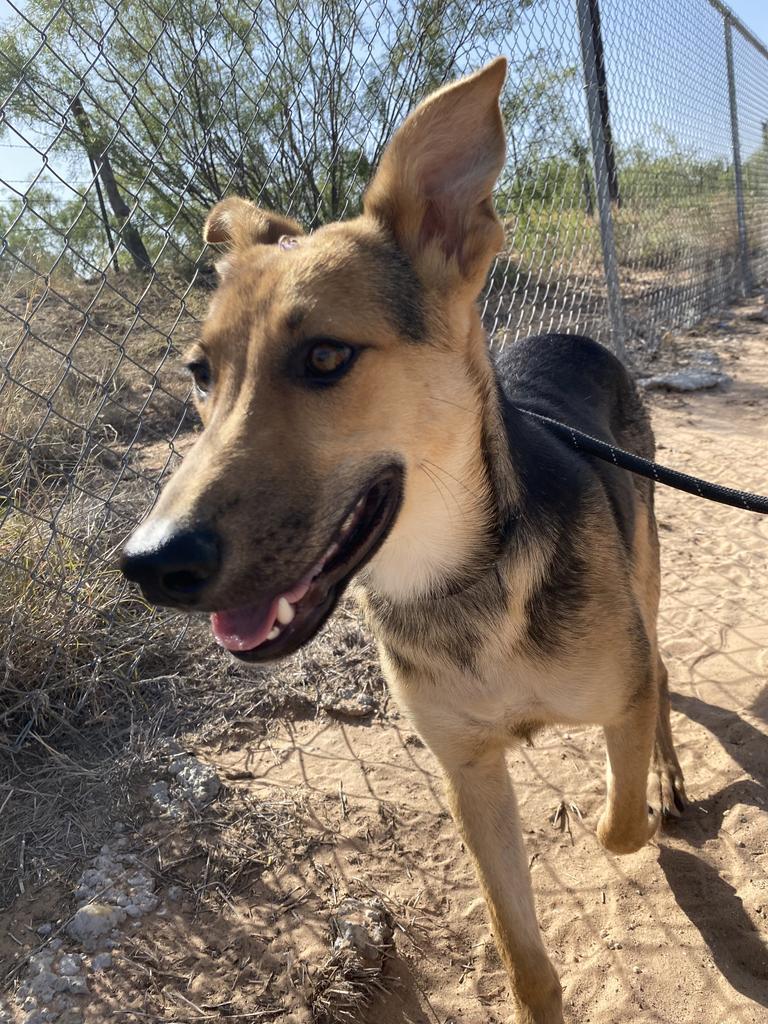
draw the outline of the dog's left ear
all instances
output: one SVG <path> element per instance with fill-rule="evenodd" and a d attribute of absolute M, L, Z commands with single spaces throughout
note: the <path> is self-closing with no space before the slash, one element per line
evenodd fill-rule
<path fill-rule="evenodd" d="M 294 237 L 304 234 L 301 226 L 290 218 L 263 210 L 248 200 L 237 197 L 229 197 L 216 204 L 210 212 L 206 220 L 203 232 L 204 241 L 209 244 L 225 245 L 233 249 L 245 248 L 250 245 L 277 243 L 282 236 Z"/>
<path fill-rule="evenodd" d="M 504 231 L 493 207 L 491 193 L 505 160 L 505 141 L 499 98 L 506 71 L 506 60 L 501 57 L 469 77 L 441 89 L 421 103 L 398 130 L 386 150 L 364 200 L 364 211 L 392 231 L 400 247 L 406 252 L 425 284 L 439 288 L 468 287 L 476 296 L 482 286 L 492 258 L 503 245 Z"/>

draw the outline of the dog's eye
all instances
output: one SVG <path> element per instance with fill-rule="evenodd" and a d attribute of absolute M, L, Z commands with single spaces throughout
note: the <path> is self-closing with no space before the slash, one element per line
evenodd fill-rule
<path fill-rule="evenodd" d="M 306 357 L 305 368 L 307 377 L 318 383 L 332 383 L 339 379 L 351 366 L 357 351 L 347 343 L 332 341 L 321 341 L 313 345 L 309 350 Z"/>
<path fill-rule="evenodd" d="M 210 388 L 211 380 L 211 373 L 210 364 L 205 359 L 196 359 L 186 363 L 186 369 L 192 376 L 196 389 L 201 396 L 205 396 Z"/>

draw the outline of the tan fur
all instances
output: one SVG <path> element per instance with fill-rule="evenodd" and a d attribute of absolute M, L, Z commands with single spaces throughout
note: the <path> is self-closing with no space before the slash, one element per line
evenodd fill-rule
<path fill-rule="evenodd" d="M 363 215 L 350 223 L 324 227 L 289 249 L 275 243 L 285 234 L 300 235 L 298 225 L 233 198 L 214 208 L 205 227 L 207 240 L 227 247 L 226 266 L 196 353 L 210 360 L 214 380 L 210 396 L 199 406 L 206 430 L 142 528 L 160 535 L 181 525 L 215 522 L 228 556 L 206 602 L 211 609 L 246 603 L 254 591 L 281 587 L 318 559 L 343 509 L 381 459 L 397 455 L 406 469 L 403 506 L 387 540 L 357 579 L 357 595 L 376 633 L 386 680 L 443 766 L 453 815 L 475 862 L 522 1024 L 560 1024 L 563 1019 L 559 982 L 541 941 L 505 750 L 535 729 L 555 722 L 603 724 L 608 748 L 608 793 L 597 836 L 613 852 L 636 851 L 657 829 L 661 807 L 671 808 L 683 782 L 672 744 L 666 676 L 655 642 L 659 587 L 658 541 L 648 492 L 632 492 L 636 527 L 627 553 L 603 497 L 582 508 L 569 525 L 569 539 L 583 564 L 583 598 L 571 624 L 552 622 L 553 649 L 532 645 L 532 603 L 557 552 L 548 523 L 530 524 L 530 543 L 503 563 L 488 546 L 487 524 L 496 507 L 515 508 L 521 485 L 504 431 L 475 299 L 504 235 L 491 203 L 491 191 L 505 155 L 498 99 L 506 63 L 498 60 L 476 75 L 438 91 L 412 114 L 394 138 L 366 195 Z M 319 396 L 286 379 L 284 361 L 300 339 L 328 337 L 366 346 L 345 383 Z M 459 572 L 466 576 L 463 593 L 431 600 L 434 587 Z M 481 615 L 466 610 L 474 586 L 496 596 Z M 471 651 L 462 651 L 458 625 L 471 629 Z M 652 756 L 650 816 L 646 805 Z"/>

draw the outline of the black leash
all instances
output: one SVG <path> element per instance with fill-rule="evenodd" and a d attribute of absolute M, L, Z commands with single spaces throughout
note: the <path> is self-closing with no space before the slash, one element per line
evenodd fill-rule
<path fill-rule="evenodd" d="M 658 464 L 610 444 L 549 417 L 524 409 L 518 410 L 544 423 L 557 435 L 573 446 L 576 450 L 585 452 L 623 469 L 697 496 L 749 511 L 768 514 L 768 497 L 715 484 Z"/>

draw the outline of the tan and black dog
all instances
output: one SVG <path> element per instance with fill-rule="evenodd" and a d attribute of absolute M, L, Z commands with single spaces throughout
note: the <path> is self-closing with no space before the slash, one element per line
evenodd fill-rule
<path fill-rule="evenodd" d="M 562 1022 L 561 985 L 542 944 L 505 750 L 548 723 L 602 724 L 608 748 L 607 801 L 596 830 L 604 847 L 619 854 L 637 850 L 656 832 L 661 816 L 683 808 L 683 782 L 670 731 L 667 677 L 656 646 L 659 564 L 652 484 L 575 452 L 520 410 L 537 410 L 652 459 L 655 445 L 647 417 L 623 365 L 599 344 L 580 336 L 548 335 L 512 344 L 493 361 L 475 302 L 504 235 L 490 198 L 506 154 L 499 98 L 507 64 L 502 59 L 427 98 L 396 133 L 365 196 L 362 216 L 303 236 L 299 225 L 232 197 L 213 208 L 205 227 L 206 241 L 227 246 L 218 268 L 220 280 L 200 342 L 188 356 L 205 431 L 123 551 L 123 570 L 156 603 L 209 613 L 218 642 L 243 661 L 264 662 L 290 654 L 316 634 L 351 581 L 376 636 L 385 676 L 444 770 L 453 814 L 477 867 L 521 1022 Z"/>

